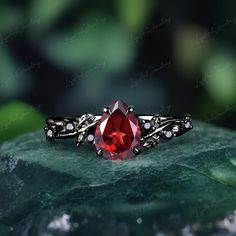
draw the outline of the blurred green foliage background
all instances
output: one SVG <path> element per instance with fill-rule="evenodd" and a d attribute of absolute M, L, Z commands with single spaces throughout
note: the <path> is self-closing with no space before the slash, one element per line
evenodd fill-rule
<path fill-rule="evenodd" d="M 189 0 L 131 0 L 91 1 L 57 0 L 53 1 L 43 0 L 6 0 L 0 2 L 0 143 L 17 135 L 43 127 L 45 117 L 50 115 L 63 116 L 75 115 L 84 112 L 98 113 L 103 105 L 108 104 L 115 99 L 120 98 L 131 104 L 135 105 L 137 111 L 141 113 L 154 113 L 182 115 L 187 112 L 192 114 L 194 118 L 203 120 L 236 130 L 235 114 L 236 110 L 236 18 L 236 1 L 207 0 L 203 1 Z"/>

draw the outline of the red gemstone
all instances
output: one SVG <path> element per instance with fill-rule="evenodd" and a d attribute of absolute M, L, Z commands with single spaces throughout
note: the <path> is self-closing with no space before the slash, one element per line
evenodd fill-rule
<path fill-rule="evenodd" d="M 97 150 L 103 150 L 103 156 L 109 159 L 116 160 L 123 160 L 134 156 L 133 148 L 135 147 L 139 148 L 140 146 L 141 135 L 140 128 L 137 117 L 135 116 L 133 112 L 127 112 L 128 108 L 127 104 L 120 100 L 117 100 L 109 106 L 111 112 L 110 114 L 104 113 L 103 114 L 97 126 L 95 134 L 95 143 Z"/>

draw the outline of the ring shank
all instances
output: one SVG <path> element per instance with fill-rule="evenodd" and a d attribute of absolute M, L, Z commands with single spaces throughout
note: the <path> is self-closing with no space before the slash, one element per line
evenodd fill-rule
<path fill-rule="evenodd" d="M 190 115 L 186 115 L 183 117 L 172 117 L 157 115 L 136 115 L 139 121 L 141 130 L 141 143 L 143 146 L 150 147 L 156 145 L 160 138 L 165 138 L 169 139 L 173 137 L 179 136 L 193 128 Z M 68 117 L 50 117 L 46 119 L 45 133 L 48 140 L 57 139 L 73 138 L 77 138 L 77 145 L 83 143 L 88 135 L 91 134 L 94 136 L 97 123 L 99 122 L 102 116 L 100 115 L 84 114 L 80 116 Z M 149 129 L 144 128 L 146 123 L 148 123 L 151 125 L 148 125 Z"/>

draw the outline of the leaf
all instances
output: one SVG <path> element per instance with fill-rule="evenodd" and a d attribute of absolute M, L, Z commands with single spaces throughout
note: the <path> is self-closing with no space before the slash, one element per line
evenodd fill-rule
<path fill-rule="evenodd" d="M 55 1 L 39 0 L 34 0 L 33 2 L 32 0 L 31 10 L 30 15 L 31 13 L 31 18 L 35 18 L 40 19 L 40 24 L 35 25 L 35 26 L 36 27 L 32 28 L 33 32 L 39 31 L 40 32 L 43 30 L 47 30 L 66 10 L 76 1 L 59 0 Z"/>
<path fill-rule="evenodd" d="M 85 235 L 114 235 L 118 234 L 123 235 L 153 235 L 153 229 L 155 233 L 166 231 L 170 233 L 182 232 L 187 226 L 198 225 L 198 232 L 216 230 L 219 221 L 236 209 L 236 133 L 201 122 L 194 122 L 195 128 L 187 134 L 167 142 L 161 142 L 158 148 L 143 150 L 139 157 L 124 161 L 110 161 L 97 158 L 93 146 L 83 146 L 79 149 L 75 147 L 74 141 L 58 141 L 51 143 L 45 142 L 43 131 L 39 131 L 27 134 L 5 143 L 0 148 L 0 190 L 1 194 L 0 209 L 0 221 L 5 225 L 14 227 L 16 235 L 21 235 L 23 231 L 29 236 L 33 229 L 35 234 L 68 235 Z M 205 223 L 209 223 L 208 227 L 204 228 Z M 211 235 L 208 231 L 205 235 Z M 227 232 L 231 229 L 227 227 Z M 154 227 L 158 224 L 158 228 Z"/>
<path fill-rule="evenodd" d="M 80 69 L 93 67 L 98 64 L 104 64 L 105 66 L 104 71 L 120 71 L 129 67 L 135 54 L 134 44 L 128 33 L 119 25 L 115 22 L 111 22 L 111 20 L 103 16 L 97 16 L 89 16 L 81 22 L 80 26 L 75 27 L 73 31 L 56 33 L 48 38 L 42 49 L 46 56 L 55 63 L 60 65 L 73 71 L 79 71 Z"/>
<path fill-rule="evenodd" d="M 214 51 L 208 58 L 203 68 L 203 77 L 204 81 L 203 82 L 211 98 L 218 104 L 222 106 L 229 105 L 234 105 L 236 100 L 236 78 L 235 73 L 236 75 L 235 59 L 233 55 L 224 51 L 218 49 L 218 51 Z"/>
<path fill-rule="evenodd" d="M 10 34 L 13 31 L 17 29 L 17 26 L 18 28 L 20 24 L 24 23 L 24 20 L 23 13 L 20 9 L 15 6 L 13 7 L 10 5 L 4 3 L 0 3 L 0 13 L 1 17 L 0 26 L 0 32 L 2 33 L 6 33 Z"/>
<path fill-rule="evenodd" d="M 207 30 L 199 26 L 191 24 L 189 24 L 182 27 L 175 32 L 174 37 L 174 59 L 178 70 L 187 78 L 192 78 L 196 79 L 194 75 L 200 70 L 203 63 L 208 55 L 212 45 L 211 39 Z M 195 82 L 197 81 L 192 81 Z"/>
<path fill-rule="evenodd" d="M 6 47 L 0 45 L 0 59 L 1 63 L 0 76 L 0 98 L 1 100 L 5 100 L 11 98 L 19 97 L 20 95 L 24 94 L 28 91 L 31 86 L 31 83 L 29 74 L 36 66 L 36 62 L 35 64 L 33 63 L 24 67 L 20 66 L 17 66 L 17 64 L 13 59 L 9 53 Z"/>
<path fill-rule="evenodd" d="M 140 30 L 142 30 L 142 28 L 145 24 L 152 9 L 154 4 L 150 1 L 140 0 L 120 0 L 116 2 L 117 4 L 118 12 L 122 20 L 131 32 L 136 32 Z"/>
<path fill-rule="evenodd" d="M 16 102 L 11 102 L 4 105 L 0 106 L 0 142 L 14 137 L 17 135 L 28 132 L 33 131 L 41 127 L 43 127 L 44 121 L 44 116 L 38 111 L 33 107 L 29 105 L 19 101 L 14 101 Z"/>

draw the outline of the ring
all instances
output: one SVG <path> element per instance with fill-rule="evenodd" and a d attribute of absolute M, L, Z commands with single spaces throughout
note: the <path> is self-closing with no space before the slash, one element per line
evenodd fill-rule
<path fill-rule="evenodd" d="M 74 117 L 63 117 L 47 118 L 46 121 L 45 131 L 46 139 L 49 141 L 56 139 L 75 138 L 78 147 L 84 144 L 95 144 L 98 156 L 102 156 L 106 159 L 115 160 L 124 160 L 135 156 L 139 154 L 141 150 L 141 147 L 150 148 L 155 146 L 159 143 L 160 139 L 170 139 L 181 135 L 193 128 L 191 118 L 189 114 L 185 115 L 183 118 L 173 117 L 167 117 L 159 115 L 135 115 L 135 110 L 133 106 L 129 106 L 120 100 L 116 100 L 111 105 L 104 107 L 102 115 L 95 115 L 88 113 Z"/>

